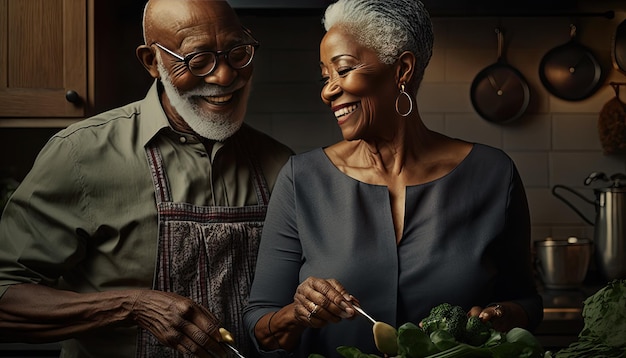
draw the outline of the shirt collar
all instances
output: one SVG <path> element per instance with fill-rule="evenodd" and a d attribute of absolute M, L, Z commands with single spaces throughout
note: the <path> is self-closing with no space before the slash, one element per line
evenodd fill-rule
<path fill-rule="evenodd" d="M 171 129 L 169 122 L 160 102 L 160 98 L 158 88 L 158 80 L 155 80 L 141 104 L 141 119 L 139 122 L 139 133 L 141 137 L 140 139 L 144 146 L 162 130 L 165 128 Z"/>

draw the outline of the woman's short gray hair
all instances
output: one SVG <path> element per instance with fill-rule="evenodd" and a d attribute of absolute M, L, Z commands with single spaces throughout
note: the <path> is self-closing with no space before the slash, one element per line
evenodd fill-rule
<path fill-rule="evenodd" d="M 398 59 L 399 55 L 405 51 L 411 51 L 416 57 L 416 68 L 415 72 L 417 83 L 421 82 L 423 72 L 431 59 L 434 37 L 430 15 L 420 0 L 339 0 L 327 7 L 322 23 L 327 31 L 334 26 L 340 26 L 354 36 L 359 43 L 376 51 L 381 62 L 391 64 Z"/>

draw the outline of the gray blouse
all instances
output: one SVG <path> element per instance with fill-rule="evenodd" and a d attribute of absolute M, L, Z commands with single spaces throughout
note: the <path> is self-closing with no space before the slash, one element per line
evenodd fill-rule
<path fill-rule="evenodd" d="M 310 276 L 336 279 L 360 301 L 361 307 L 377 319 L 397 327 L 407 322 L 417 323 L 428 314 L 431 308 L 443 302 L 459 305 L 467 310 L 474 305 L 485 306 L 492 302 L 510 300 L 520 303 L 528 314 L 532 329 L 541 321 L 543 312 L 542 301 L 535 288 L 531 263 L 530 223 L 528 206 L 523 185 L 513 161 L 501 150 L 475 143 L 470 153 L 456 168 L 444 177 L 428 183 L 407 187 L 404 229 L 400 243 L 396 244 L 388 190 L 386 186 L 366 184 L 344 174 L 333 165 L 321 148 L 292 157 L 279 174 L 270 202 L 249 302 L 244 312 L 244 324 L 253 336 L 253 327 L 262 315 L 291 303 L 298 284 Z M 319 329 L 306 329 L 295 357 L 306 357 L 313 352 L 329 357 L 338 356 L 335 348 L 341 345 L 355 346 L 365 353 L 378 353 L 374 344 L 371 324 L 361 316 Z M 286 355 L 284 351 L 274 351 L 266 355 Z"/>

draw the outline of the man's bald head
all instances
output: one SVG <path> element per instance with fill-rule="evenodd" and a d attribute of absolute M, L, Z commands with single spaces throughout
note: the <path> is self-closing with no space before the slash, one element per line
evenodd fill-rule
<path fill-rule="evenodd" d="M 144 11 L 144 36 L 145 44 L 138 46 L 136 53 L 138 58 L 153 78 L 158 79 L 161 85 L 161 103 L 170 123 L 178 130 L 195 133 L 202 137 L 214 140 L 223 140 L 229 137 L 239 129 L 245 117 L 253 68 L 251 63 L 257 41 L 241 24 L 237 14 L 225 0 L 149 0 Z M 205 65 L 213 66 L 207 73 L 200 75 L 192 73 L 190 66 L 197 66 L 199 61 L 207 60 L 210 52 L 219 53 L 212 58 L 213 63 Z M 239 53 L 232 57 L 235 61 L 243 55 L 241 51 L 245 46 L 249 61 L 244 65 L 233 65 L 230 57 L 221 54 L 237 48 Z M 190 65 L 190 58 L 200 59 Z"/>
<path fill-rule="evenodd" d="M 232 17 L 233 21 L 238 22 L 238 18 L 235 13 L 226 0 L 149 0 L 144 8 L 143 23 L 143 32 L 145 44 L 149 45 L 157 41 L 162 31 L 174 31 L 192 18 L 193 14 L 198 12 L 198 10 L 205 11 L 210 8 L 214 8 L 216 11 L 229 12 Z"/>

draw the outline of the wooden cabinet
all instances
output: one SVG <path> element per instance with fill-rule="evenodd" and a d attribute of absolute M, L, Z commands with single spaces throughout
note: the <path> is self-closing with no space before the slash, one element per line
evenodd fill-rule
<path fill-rule="evenodd" d="M 85 116 L 85 110 L 88 105 L 88 80 L 87 63 L 88 59 L 87 36 L 88 2 L 84 0 L 0 0 L 0 28 L 7 30 L 0 32 L 0 124 L 27 118 L 48 119 L 68 119 Z"/>
<path fill-rule="evenodd" d="M 143 43 L 141 22 L 145 1 L 97 0 L 0 0 L 0 128 L 61 128 L 87 117 L 142 98 L 153 81 L 135 56 L 135 48 Z"/>

